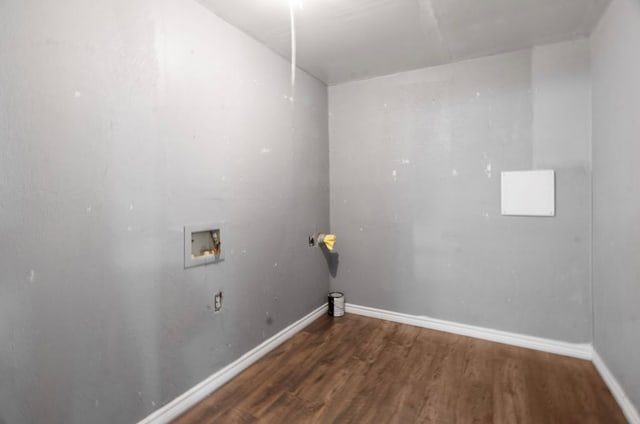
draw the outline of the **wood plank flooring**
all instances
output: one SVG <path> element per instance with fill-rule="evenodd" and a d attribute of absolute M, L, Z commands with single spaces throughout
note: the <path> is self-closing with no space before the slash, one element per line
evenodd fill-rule
<path fill-rule="evenodd" d="M 322 317 L 177 419 L 174 423 L 410 423 L 577 423 L 626 423 L 624 416 L 591 362 L 355 315 L 348 315 L 338 318 Z"/>

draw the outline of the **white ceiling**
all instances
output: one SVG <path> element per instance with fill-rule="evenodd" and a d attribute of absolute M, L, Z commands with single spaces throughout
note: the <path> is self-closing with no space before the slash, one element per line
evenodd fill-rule
<path fill-rule="evenodd" d="M 294 0 L 303 6 L 295 8 L 298 66 L 330 85 L 360 79 L 530 47 L 534 45 L 570 39 L 588 35 L 610 0 Z M 198 0 L 226 21 L 239 28 L 286 58 L 291 58 L 289 0 Z"/>

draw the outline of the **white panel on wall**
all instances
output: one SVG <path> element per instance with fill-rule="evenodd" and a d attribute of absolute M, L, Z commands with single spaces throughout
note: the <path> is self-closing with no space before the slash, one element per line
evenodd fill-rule
<path fill-rule="evenodd" d="M 536 170 L 534 171 L 523 171 L 501 172 L 501 205 L 502 215 L 533 216 L 555 216 L 555 174 L 553 170 Z"/>

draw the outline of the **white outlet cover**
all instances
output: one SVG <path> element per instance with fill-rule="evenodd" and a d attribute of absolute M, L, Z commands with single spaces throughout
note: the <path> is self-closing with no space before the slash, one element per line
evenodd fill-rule
<path fill-rule="evenodd" d="M 501 173 L 501 207 L 502 215 L 509 216 L 538 216 L 551 217 L 555 216 L 555 174 L 554 170 L 536 170 L 534 171 L 514 171 Z"/>

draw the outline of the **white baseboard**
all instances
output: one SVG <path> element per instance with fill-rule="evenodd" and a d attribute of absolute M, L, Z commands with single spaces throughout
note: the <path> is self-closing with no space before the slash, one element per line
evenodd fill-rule
<path fill-rule="evenodd" d="M 318 318 L 327 312 L 327 304 L 319 307 L 301 319 L 295 322 L 281 331 L 209 377 L 172 401 L 157 410 L 142 420 L 137 424 L 162 424 L 171 422 L 244 370 Z"/>
<path fill-rule="evenodd" d="M 640 415 L 616 379 L 606 366 L 602 359 L 591 344 L 577 344 L 530 336 L 463 324 L 422 316 L 417 316 L 346 303 L 346 312 L 435 330 L 477 338 L 566 356 L 587 360 L 591 360 L 605 383 L 608 387 L 630 424 L 640 424 Z"/>
<path fill-rule="evenodd" d="M 620 406 L 625 416 L 630 424 L 640 424 L 640 415 L 622 388 L 617 380 L 605 364 L 595 349 L 594 348 L 593 357 L 593 364 L 607 385 L 612 394 Z"/>
<path fill-rule="evenodd" d="M 591 344 L 583 344 L 571 343 L 513 333 L 447 321 L 423 316 L 417 316 L 362 306 L 346 303 L 346 312 L 410 325 L 467 336 L 546 352 L 583 359 L 591 360 L 593 350 Z"/>
<path fill-rule="evenodd" d="M 582 359 L 591 360 L 617 401 L 630 424 L 640 424 L 640 416 L 620 385 L 590 344 L 577 344 L 530 336 L 458 323 L 422 316 L 417 316 L 346 303 L 346 312 L 441 331 L 532 349 Z M 326 303 L 281 331 L 189 390 L 142 420 L 137 424 L 161 424 L 168 423 L 181 415 L 227 382 L 325 313 L 327 309 Z"/>

